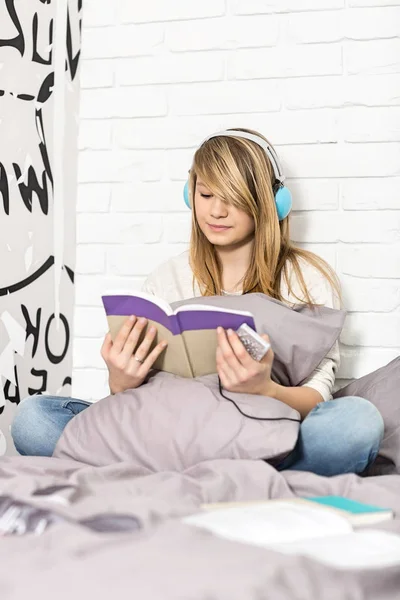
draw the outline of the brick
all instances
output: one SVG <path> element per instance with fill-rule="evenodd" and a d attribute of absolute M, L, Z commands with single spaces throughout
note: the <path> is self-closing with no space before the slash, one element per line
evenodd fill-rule
<path fill-rule="evenodd" d="M 400 13 L 400 6 L 393 8 L 380 6 L 376 8 L 354 9 L 348 9 L 343 13 L 345 37 L 348 39 L 361 40 L 367 40 L 381 38 L 393 38 L 398 37 L 399 33 Z"/>
<path fill-rule="evenodd" d="M 308 243 L 297 243 L 296 245 L 317 255 L 327 262 L 333 269 L 336 269 L 336 243 L 314 243 L 316 244 Z"/>
<path fill-rule="evenodd" d="M 301 77 L 320 75 L 334 75 L 342 73 L 342 53 L 340 45 L 321 45 L 319 46 L 291 46 L 265 49 L 249 50 L 243 50 L 228 57 L 228 78 L 233 79 L 243 79 Z"/>
<path fill-rule="evenodd" d="M 167 174 L 169 178 L 173 181 L 179 181 L 184 183 L 187 179 L 189 170 L 191 166 L 193 157 L 193 151 L 189 150 L 168 150 L 166 160 L 167 166 Z"/>
<path fill-rule="evenodd" d="M 343 276 L 342 274 L 341 279 L 343 293 L 344 305 L 348 311 L 356 312 L 388 312 L 395 311 L 400 305 L 400 287 L 397 280 L 385 279 L 363 279 L 359 277 Z"/>
<path fill-rule="evenodd" d="M 294 110 L 326 108 L 330 107 L 334 108 L 341 107 L 345 102 L 345 81 L 342 77 L 334 76 L 328 76 L 326 77 L 294 78 L 285 80 L 281 82 L 281 96 L 287 109 Z"/>
<path fill-rule="evenodd" d="M 183 187 L 182 182 L 150 182 L 142 184 L 141 183 L 125 184 L 114 184 L 112 189 L 111 206 L 111 212 L 144 212 L 148 213 L 157 212 L 183 211 L 187 210 L 183 202 Z"/>
<path fill-rule="evenodd" d="M 182 23 L 169 23 L 166 27 L 166 47 L 175 52 L 183 52 L 205 50 L 226 50 L 257 47 L 275 46 L 278 42 L 279 30 L 279 21 L 277 16 L 270 15 L 263 17 L 240 17 L 198 20 L 191 23 L 189 27 L 182 27 Z"/>
<path fill-rule="evenodd" d="M 72 382 L 72 396 L 75 398 L 80 398 L 86 400 L 99 400 L 109 395 L 108 378 L 108 371 L 105 365 L 102 369 L 75 368 L 73 369 Z"/>
<path fill-rule="evenodd" d="M 83 7 L 83 28 L 112 25 L 115 22 L 116 8 L 114 3 L 107 0 L 85 0 Z"/>
<path fill-rule="evenodd" d="M 400 95 L 398 92 L 400 88 L 400 75 L 396 74 L 390 75 L 378 75 L 369 76 L 361 76 L 356 75 L 347 77 L 344 81 L 344 89 L 343 93 L 346 100 L 346 105 L 373 106 L 389 106 L 400 105 Z"/>
<path fill-rule="evenodd" d="M 285 107 L 293 110 L 348 106 L 391 106 L 400 104 L 400 96 L 398 92 L 400 85 L 400 75 L 381 75 L 367 76 L 355 75 L 345 78 L 332 76 L 294 79 L 288 79 L 282 82 L 282 96 L 284 100 Z"/>
<path fill-rule="evenodd" d="M 104 183 L 81 184 L 78 186 L 77 203 L 77 212 L 107 212 L 109 207 L 111 194 L 111 186 Z"/>
<path fill-rule="evenodd" d="M 146 215 L 138 213 L 128 213 L 124 214 L 79 214 L 77 220 L 77 239 L 80 244 L 94 243 L 111 244 L 138 243 L 154 243 L 160 241 L 162 233 L 162 223 L 161 218 L 150 215 Z"/>
<path fill-rule="evenodd" d="M 122 57 L 143 56 L 150 55 L 157 51 L 163 42 L 164 36 L 163 26 L 159 24 L 150 24 L 137 26 L 133 25 L 128 25 L 117 27 L 105 27 L 96 29 L 86 29 L 82 41 L 82 53 L 83 59 L 118 58 Z"/>
<path fill-rule="evenodd" d="M 389 278 L 400 279 L 400 244 L 371 244 L 365 243 L 360 245 L 350 244 L 344 244 L 339 246 L 338 251 L 338 261 L 340 272 L 349 275 L 368 278 Z"/>
<path fill-rule="evenodd" d="M 281 100 L 277 82 L 265 80 L 256 82 L 248 81 L 244 82 L 228 81 L 216 83 L 192 84 L 188 86 L 170 86 L 168 92 L 170 111 L 171 115 L 206 115 L 234 113 L 246 113 L 276 111 L 280 110 Z"/>
<path fill-rule="evenodd" d="M 232 122 L 240 123 L 244 126 L 261 132 L 275 145 L 281 145 L 311 143 L 334 142 L 338 141 L 337 115 L 334 111 L 326 110 L 316 110 L 312 111 L 305 111 L 270 113 L 250 115 L 238 115 L 231 119 Z"/>
<path fill-rule="evenodd" d="M 223 79 L 224 75 L 225 65 L 223 56 L 207 53 L 188 53 L 180 55 L 168 55 L 156 57 L 148 57 L 120 60 L 116 67 L 116 79 L 118 85 L 140 85 L 178 83 L 182 82 L 217 81 Z"/>
<path fill-rule="evenodd" d="M 344 141 L 357 142 L 381 142 L 400 141 L 400 107 L 370 108 L 359 107 L 346 109 L 340 113 L 340 127 Z"/>
<path fill-rule="evenodd" d="M 334 212 L 327 212 L 321 213 L 315 212 L 311 212 L 306 215 L 298 214 L 294 213 L 291 218 L 291 238 L 294 242 L 309 243 L 323 243 L 336 242 L 339 238 L 339 214 Z"/>
<path fill-rule="evenodd" d="M 170 0 L 166 3 L 165 0 L 147 0 L 147 2 L 135 3 L 124 0 L 117 0 L 118 16 L 121 22 L 136 23 L 158 22 L 189 20 L 220 16 L 225 14 L 225 4 L 224 0 L 204 0 L 200 3 L 187 2 L 187 0 Z M 183 26 L 189 27 L 188 24 Z"/>
<path fill-rule="evenodd" d="M 300 13 L 292 13 L 288 15 L 283 19 L 282 27 L 285 43 L 301 44 L 325 42 L 336 42 L 343 39 L 344 31 L 343 15 L 346 14 L 341 11 L 327 11 Z"/>
<path fill-rule="evenodd" d="M 343 181 L 341 187 L 342 207 L 346 210 L 367 210 L 390 209 L 400 209 L 400 177 L 378 178 L 370 178 L 348 179 Z"/>
<path fill-rule="evenodd" d="M 399 0 L 349 0 L 348 5 L 351 7 L 361 7 L 374 6 L 382 8 L 384 6 L 398 6 L 399 4 Z"/>
<path fill-rule="evenodd" d="M 163 241 L 168 243 L 183 244 L 187 244 L 190 238 L 191 224 L 191 212 L 188 211 L 187 214 L 177 215 L 165 215 L 163 218 Z"/>
<path fill-rule="evenodd" d="M 80 83 L 81 89 L 99 88 L 112 87 L 114 83 L 114 63 L 110 60 L 84 60 L 81 62 L 80 73 Z"/>
<path fill-rule="evenodd" d="M 160 152 L 111 151 L 88 151 L 80 152 L 78 168 L 78 179 L 80 183 L 111 182 L 138 181 L 156 181 L 162 177 L 162 156 Z"/>
<path fill-rule="evenodd" d="M 98 120 L 84 120 L 82 119 L 79 124 L 79 129 L 78 144 L 79 150 L 91 149 L 96 150 L 111 149 L 112 129 L 112 124 L 110 121 Z"/>
<path fill-rule="evenodd" d="M 336 111 L 326 110 L 314 110 L 277 113 L 240 114 L 200 116 L 194 117 L 134 119 L 130 121 L 122 120 L 114 120 L 113 135 L 114 143 L 118 148 L 138 149 L 197 148 L 207 133 L 216 132 L 234 126 L 246 127 L 264 133 L 273 144 L 287 144 L 333 142 L 338 141 L 338 117 Z"/>
<path fill-rule="evenodd" d="M 294 210 L 299 211 L 311 210 L 320 211 L 333 210 L 338 208 L 339 192 L 339 182 L 334 180 L 312 179 L 287 179 L 286 184 L 292 194 Z"/>
<path fill-rule="evenodd" d="M 93 245 L 81 245 L 78 243 L 76 250 L 76 266 L 75 273 L 90 274 L 103 273 L 105 268 L 106 261 L 105 260 L 105 250 L 103 246 Z"/>
<path fill-rule="evenodd" d="M 100 353 L 104 337 L 98 338 L 75 338 L 73 341 L 73 362 L 75 368 L 92 368 L 99 369 L 104 368 L 105 364 Z"/>
<path fill-rule="evenodd" d="M 124 87 L 120 88 L 83 90 L 81 96 L 80 115 L 81 119 L 92 119 L 120 117 L 124 118 L 135 117 L 164 116 L 167 112 L 167 106 L 165 92 L 158 87 L 135 87 L 133 88 Z"/>
<path fill-rule="evenodd" d="M 267 2 L 264 0 L 232 0 L 231 5 L 232 5 L 231 10 L 236 14 L 244 15 L 249 14 L 281 13 L 299 11 L 314 11 L 336 8 L 342 8 L 344 5 L 344 0 L 318 0 L 318 3 L 314 0 L 270 0 Z"/>
<path fill-rule="evenodd" d="M 349 42 L 344 47 L 344 63 L 349 74 L 360 74 L 364 75 L 398 73 L 400 72 L 400 39 L 395 39 L 391 40 L 373 40 L 358 42 Z"/>
<path fill-rule="evenodd" d="M 107 319 L 103 308 L 83 307 L 75 307 L 74 316 L 74 328 L 75 336 L 79 338 L 104 338 L 108 331 Z"/>
<path fill-rule="evenodd" d="M 112 291 L 126 291 L 128 292 L 139 291 L 142 287 L 145 277 L 111 277 L 105 274 L 101 275 L 83 275 L 77 274 L 76 281 L 75 300 L 76 306 L 88 306 L 102 308 L 102 303 L 101 296 L 107 292 Z"/>
<path fill-rule="evenodd" d="M 304 145 L 284 146 L 277 149 L 287 177 L 300 177 L 311 178 L 316 176 L 325 178 L 334 177 L 392 176 L 399 174 L 400 156 L 400 145 L 391 143 L 368 144 L 348 144 L 340 145 L 336 144 Z"/>
<path fill-rule="evenodd" d="M 353 348 L 341 345 L 341 363 L 338 375 L 341 378 L 351 379 L 361 377 L 374 371 L 387 364 L 398 356 L 398 352 L 396 349 L 384 348 L 363 348 L 355 347 Z"/>
<path fill-rule="evenodd" d="M 395 243 L 400 241 L 400 211 L 382 211 L 378 212 L 372 211 L 367 212 L 355 211 L 347 211 L 341 215 L 340 240 L 344 242 L 357 243 L 361 243 L 365 242 L 372 243 Z"/>
<path fill-rule="evenodd" d="M 170 258 L 178 255 L 188 249 L 188 244 L 144 244 L 140 245 L 132 245 L 121 247 L 113 247 L 108 249 L 107 254 L 107 272 L 112 275 L 121 276 L 146 276 L 154 270 L 159 265 Z"/>
<path fill-rule="evenodd" d="M 348 315 L 346 321 L 341 337 L 341 341 L 346 345 L 369 346 L 374 346 L 392 348 L 400 348 L 400 314 L 393 313 L 385 314 L 374 313 L 370 314 L 364 313 L 359 314 L 352 314 Z"/>
<path fill-rule="evenodd" d="M 166 119 L 164 118 L 137 119 L 129 121 L 123 120 L 115 120 L 113 128 L 113 138 L 116 146 L 122 149 L 135 149 L 139 150 L 148 149 L 187 148 L 194 148 L 204 139 L 207 126 L 213 127 L 211 123 L 215 121 L 216 117 L 183 117 L 178 118 L 170 117 Z M 217 124 L 215 130 L 221 126 Z"/>

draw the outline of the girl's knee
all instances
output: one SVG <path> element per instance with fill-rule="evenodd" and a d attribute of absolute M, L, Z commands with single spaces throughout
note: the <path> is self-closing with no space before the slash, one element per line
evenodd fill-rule
<path fill-rule="evenodd" d="M 312 428 L 308 435 L 319 433 L 319 427 L 323 428 L 323 445 L 319 448 L 326 460 L 336 461 L 346 466 L 337 472 L 361 472 L 377 455 L 383 438 L 384 430 L 383 418 L 377 408 L 369 401 L 360 397 L 345 397 L 321 404 L 315 413 Z"/>
<path fill-rule="evenodd" d="M 28 424 L 30 420 L 36 421 L 38 414 L 42 413 L 43 409 L 43 397 L 38 395 L 29 396 L 20 402 L 17 408 L 15 417 L 11 427 L 12 432 L 15 427 L 18 427 L 22 422 Z"/>
<path fill-rule="evenodd" d="M 38 395 L 28 397 L 21 402 L 18 407 L 10 430 L 12 439 L 17 450 L 20 454 L 36 454 L 38 449 L 37 447 L 37 440 L 43 438 L 45 433 L 44 431 L 49 402 L 47 397 Z"/>
<path fill-rule="evenodd" d="M 342 399 L 343 403 L 343 413 L 347 416 L 346 425 L 343 430 L 339 435 L 342 441 L 340 453 L 341 452 L 354 460 L 354 472 L 360 472 L 373 462 L 378 454 L 384 434 L 384 421 L 378 409 L 369 401 L 360 397 L 347 397 Z"/>
<path fill-rule="evenodd" d="M 384 433 L 384 422 L 381 414 L 374 404 L 363 398 L 354 396 L 345 398 L 342 400 L 348 405 L 350 425 L 353 425 L 354 431 L 358 433 L 362 440 L 367 438 L 373 443 L 381 443 Z"/>

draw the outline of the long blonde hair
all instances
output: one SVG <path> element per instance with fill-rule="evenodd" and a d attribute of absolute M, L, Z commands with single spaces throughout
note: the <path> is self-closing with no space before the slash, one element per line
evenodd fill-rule
<path fill-rule="evenodd" d="M 299 262 L 302 259 L 317 269 L 327 280 L 340 298 L 340 287 L 336 274 L 325 261 L 313 253 L 297 247 L 290 241 L 289 216 L 279 222 L 275 204 L 274 192 L 275 178 L 272 166 L 263 149 L 253 142 L 242 138 L 220 136 L 209 139 L 195 153 L 189 179 L 189 195 L 192 206 L 192 222 L 190 246 L 190 266 L 203 296 L 222 295 L 222 269 L 215 249 L 201 230 L 197 221 L 194 206 L 195 191 L 197 178 L 200 177 L 210 191 L 228 203 L 244 211 L 254 219 L 255 226 L 253 255 L 243 281 L 243 293 L 251 293 L 260 292 L 279 300 L 283 300 L 281 290 L 282 274 L 285 279 L 288 289 L 300 303 L 314 304 L 306 285 Z M 303 297 L 299 297 L 293 292 L 291 270 L 297 280 Z M 266 139 L 257 132 L 249 129 L 237 129 L 236 130 L 254 134 Z"/>

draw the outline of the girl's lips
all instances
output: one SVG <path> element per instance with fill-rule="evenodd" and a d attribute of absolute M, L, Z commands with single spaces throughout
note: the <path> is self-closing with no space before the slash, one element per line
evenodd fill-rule
<path fill-rule="evenodd" d="M 213 231 L 220 232 L 229 230 L 232 227 L 226 226 L 221 226 L 209 224 L 208 225 Z"/>

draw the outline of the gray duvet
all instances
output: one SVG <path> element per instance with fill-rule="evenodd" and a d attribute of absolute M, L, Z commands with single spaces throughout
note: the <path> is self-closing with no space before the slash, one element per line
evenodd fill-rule
<path fill-rule="evenodd" d="M 339 570 L 302 556 L 290 556 L 262 548 L 223 539 L 180 522 L 180 518 L 198 511 L 202 502 L 241 501 L 333 494 L 392 508 L 397 518 L 378 527 L 400 535 L 400 474 L 360 477 L 353 475 L 325 478 L 302 472 L 277 472 L 271 464 L 295 447 L 298 422 L 259 422 L 244 418 L 231 404 L 221 399 L 213 376 L 192 382 L 157 373 L 141 388 L 105 398 L 73 419 L 60 439 L 53 458 L 22 457 L 4 458 L 0 460 L 0 494 L 51 512 L 62 518 L 39 536 L 27 535 L 0 538 L 0 596 L 2 600 L 94 598 L 98 600 L 138 598 L 142 600 L 287 600 L 396 599 L 400 598 L 400 566 L 387 568 Z M 339 336 L 344 314 L 326 309 L 311 313 L 307 310 L 292 311 L 257 294 L 245 301 L 253 306 L 234 305 L 253 310 L 259 329 L 269 332 L 277 356 L 274 375 L 278 380 L 300 383 L 318 363 Z M 239 405 L 252 414 L 296 417 L 297 413 L 273 399 L 234 395 Z M 140 526 L 139 531 L 95 531 L 84 525 L 88 520 L 112 523 L 112 515 L 137 516 Z M 384 458 L 390 458 L 393 473 L 399 472 L 398 427 L 393 427 L 386 438 Z M 362 389 L 373 390 L 368 399 L 380 398 L 379 408 L 385 416 L 386 404 L 382 401 L 381 384 L 388 379 L 379 370 L 375 384 L 361 380 Z M 399 363 L 387 366 L 387 373 L 398 382 Z M 397 400 L 398 386 L 393 387 L 388 401 L 389 413 Z M 351 392 L 357 394 L 356 381 Z"/>
<path fill-rule="evenodd" d="M 306 473 L 294 472 L 279 473 L 262 460 L 220 460 L 204 462 L 181 473 L 171 472 L 154 473 L 122 463 L 107 467 L 91 467 L 60 459 L 14 457 L 3 459 L 0 464 L 0 490 L 45 508 L 49 508 L 76 521 L 101 513 L 132 514 L 138 516 L 142 524 L 141 531 L 133 533 L 95 533 L 80 525 L 69 523 L 51 526 L 42 536 L 4 537 L 0 542 L 0 592 L 3 600 L 39 599 L 44 600 L 98 599 L 185 600 L 323 600 L 398 599 L 400 590 L 400 566 L 378 570 L 337 570 L 301 556 L 288 556 L 257 547 L 220 539 L 207 532 L 180 523 L 178 517 L 197 511 L 202 502 L 292 497 L 298 495 L 339 494 L 359 500 L 393 507 L 400 516 L 400 477 L 396 475 L 366 478 L 347 475 L 328 479 Z M 400 519 L 379 527 L 400 534 Z M 38 489 L 43 494 L 34 496 Z M 46 489 L 53 493 L 45 496 Z"/>

